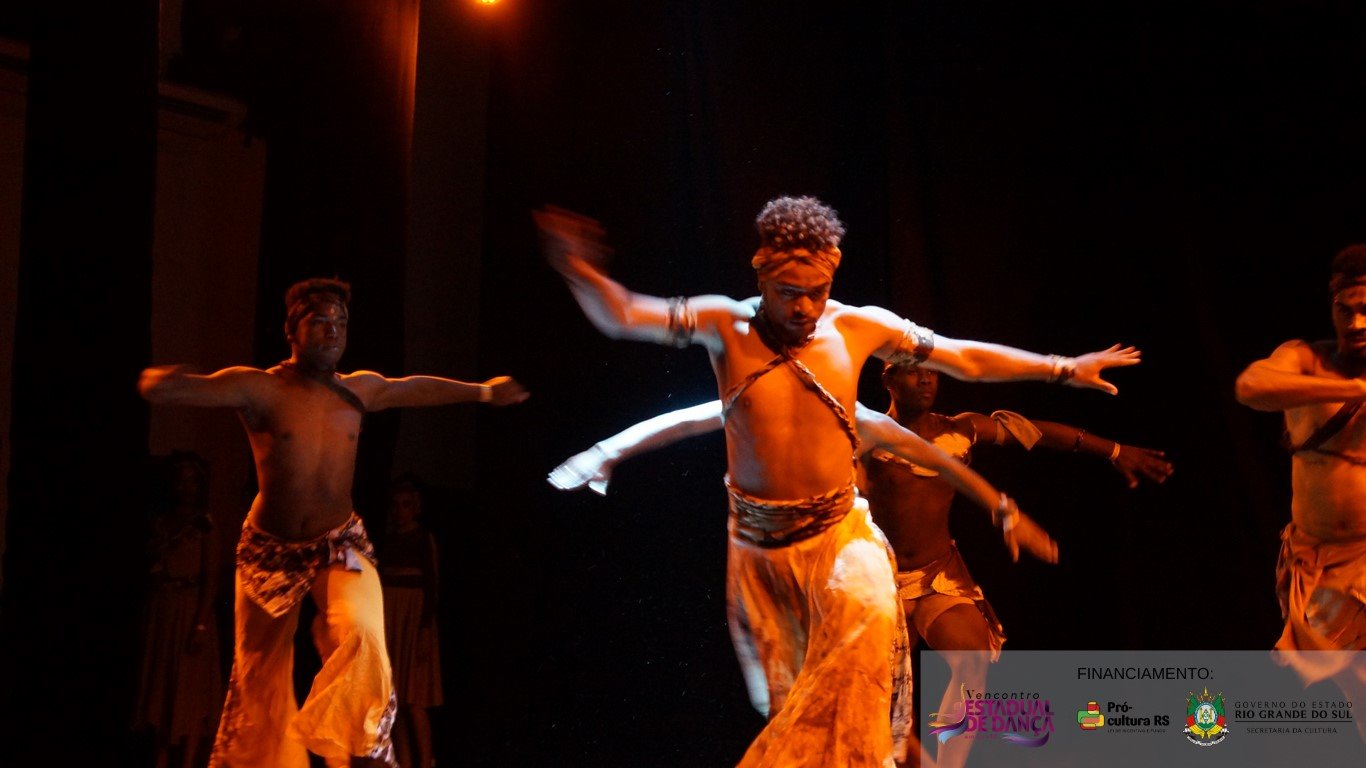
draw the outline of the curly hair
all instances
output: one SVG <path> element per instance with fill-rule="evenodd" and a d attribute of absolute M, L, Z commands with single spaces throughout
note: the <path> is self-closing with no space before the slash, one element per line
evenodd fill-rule
<path fill-rule="evenodd" d="M 286 325 L 290 334 L 295 330 L 299 321 L 307 313 L 314 297 L 332 297 L 344 306 L 348 306 L 351 299 L 351 284 L 335 278 L 310 278 L 293 284 L 286 292 L 284 300 L 287 316 Z"/>
<path fill-rule="evenodd" d="M 769 201 L 755 219 L 755 225 L 761 238 L 761 246 L 781 250 L 804 248 L 813 251 L 826 251 L 838 247 L 846 231 L 835 210 L 811 196 L 788 197 L 784 196 Z"/>
<path fill-rule="evenodd" d="M 351 297 L 351 288 L 350 284 L 335 278 L 310 278 L 298 282 L 289 287 L 285 295 L 284 301 L 287 310 L 297 302 L 315 294 L 333 295 L 343 304 L 349 304 Z"/>
<path fill-rule="evenodd" d="M 1347 274 L 1351 275 L 1366 274 L 1366 244 L 1354 244 L 1344 248 L 1337 253 L 1333 261 L 1331 270 L 1333 274 Z"/>
<path fill-rule="evenodd" d="M 1366 244 L 1355 244 L 1347 247 L 1338 252 L 1332 262 L 1330 281 L 1330 292 L 1334 295 L 1346 287 L 1366 283 Z"/>

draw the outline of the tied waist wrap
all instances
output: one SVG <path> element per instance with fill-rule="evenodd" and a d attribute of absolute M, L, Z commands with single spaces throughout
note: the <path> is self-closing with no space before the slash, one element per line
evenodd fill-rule
<path fill-rule="evenodd" d="M 1331 625 L 1334 620 L 1349 621 L 1357 615 L 1351 610 L 1322 610 L 1325 604 L 1335 601 L 1352 601 L 1366 605 L 1366 542 L 1366 538 L 1359 537 L 1340 541 L 1321 541 L 1290 523 L 1282 532 L 1282 545 L 1277 570 L 1277 585 L 1283 612 L 1288 620 L 1306 625 L 1314 623 L 1325 629 L 1321 622 L 1311 622 L 1308 616 L 1317 612 L 1316 618 L 1324 619 Z M 1330 625 L 1330 631 L 1341 628 Z"/>
<path fill-rule="evenodd" d="M 751 496 L 736 488 L 727 477 L 726 485 L 730 500 L 730 512 L 733 533 L 747 542 L 763 548 L 775 548 L 789 545 L 814 537 L 840 522 L 852 508 L 855 492 L 853 483 L 813 497 L 792 501 L 788 500 L 776 501 Z"/>
<path fill-rule="evenodd" d="M 342 564 L 349 571 L 362 571 L 360 557 L 376 563 L 374 550 L 360 518 L 353 513 L 346 523 L 314 539 L 299 541 L 283 540 L 249 525 L 244 526 L 237 550 L 237 563 L 242 585 L 248 596 L 265 611 L 275 617 L 280 617 L 295 607 L 309 591 L 319 571 L 334 564 Z"/>

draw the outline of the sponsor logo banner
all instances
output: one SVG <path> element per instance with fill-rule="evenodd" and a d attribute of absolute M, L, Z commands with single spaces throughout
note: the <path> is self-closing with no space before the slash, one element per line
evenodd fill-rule
<path fill-rule="evenodd" d="M 1364 701 L 1353 703 L 1334 682 L 1334 676 L 1366 675 L 1366 652 L 1307 652 L 1289 656 L 1268 651 L 1004 651 L 994 664 L 986 652 L 921 650 L 917 687 L 920 740 L 930 758 L 967 751 L 967 766 L 1043 766 L 1095 764 L 1109 767 L 1179 765 L 1222 766 L 1281 765 L 1310 762 L 1317 768 L 1366 766 L 1366 728 L 1357 727 Z"/>

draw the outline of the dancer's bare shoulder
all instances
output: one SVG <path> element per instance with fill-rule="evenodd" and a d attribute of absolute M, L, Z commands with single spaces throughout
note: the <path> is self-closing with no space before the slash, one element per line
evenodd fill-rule
<path fill-rule="evenodd" d="M 138 385 L 139 391 L 147 400 L 154 403 L 208 407 L 229 407 L 244 408 L 253 406 L 268 398 L 276 383 L 276 379 L 271 372 L 245 366 L 233 366 L 208 374 L 195 373 L 191 366 L 181 365 L 149 367 L 142 372 Z"/>
<path fill-rule="evenodd" d="M 825 317 L 836 325 L 845 339 L 857 343 L 871 353 L 891 351 L 899 341 L 907 326 L 907 320 L 893 312 L 877 305 L 849 305 L 832 300 L 827 303 Z"/>

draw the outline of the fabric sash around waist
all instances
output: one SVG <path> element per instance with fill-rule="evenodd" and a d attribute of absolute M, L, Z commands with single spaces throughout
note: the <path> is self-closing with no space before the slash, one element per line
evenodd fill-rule
<path fill-rule="evenodd" d="M 853 507 L 856 489 L 852 480 L 844 486 L 819 495 L 798 500 L 768 500 L 749 495 L 734 486 L 727 475 L 726 485 L 730 500 L 730 513 L 733 534 L 754 545 L 765 548 L 775 548 L 790 545 L 816 536 L 840 522 Z"/>
<path fill-rule="evenodd" d="M 362 571 L 361 558 L 376 563 L 374 550 L 360 518 L 354 513 L 346 523 L 314 539 L 299 541 L 281 539 L 246 523 L 237 548 L 237 567 L 244 591 L 259 607 L 277 618 L 294 608 L 308 592 L 319 571 L 334 564 L 340 564 L 350 571 Z"/>

